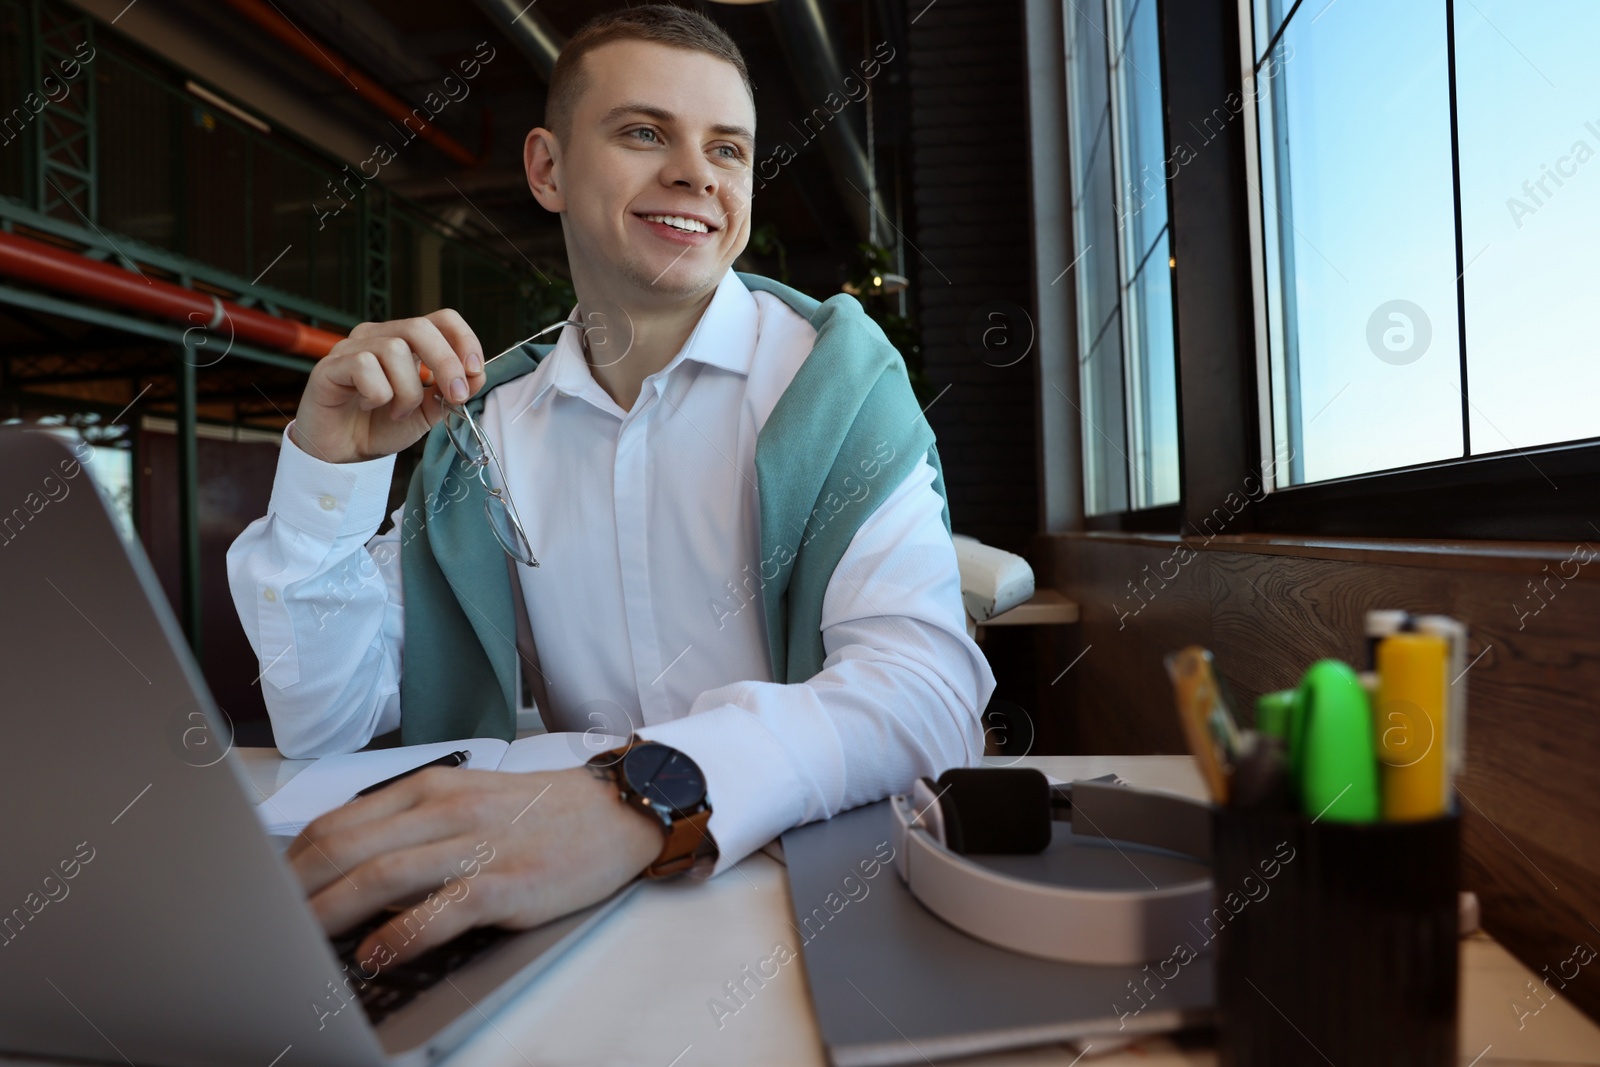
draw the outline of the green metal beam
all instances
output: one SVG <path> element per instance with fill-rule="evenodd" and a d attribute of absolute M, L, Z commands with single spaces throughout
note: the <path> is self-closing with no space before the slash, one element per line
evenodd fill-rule
<path fill-rule="evenodd" d="M 196 417 L 196 354 L 188 344 L 175 345 L 176 374 L 179 384 L 176 437 L 179 511 L 180 591 L 181 615 L 185 631 L 196 660 L 201 660 L 203 623 L 200 578 L 200 543 L 198 445 Z"/>
<path fill-rule="evenodd" d="M 310 318 L 315 324 L 348 331 L 361 319 L 325 304 L 251 282 L 223 271 L 174 254 L 129 236 L 119 235 L 113 247 L 108 236 L 86 227 L 49 216 L 10 199 L 0 196 L 0 227 L 11 233 L 18 224 L 88 247 L 84 255 L 125 266 L 124 257 L 155 268 L 171 276 L 186 276 L 255 301 L 267 310 L 288 309 Z"/>
<path fill-rule="evenodd" d="M 0 199 L 0 229 L 13 233 L 27 227 L 79 246 L 85 255 L 169 278 L 190 276 L 248 306 L 282 307 L 325 328 L 348 330 L 360 321 L 392 318 L 395 308 L 394 264 L 415 251 L 407 240 L 418 223 L 444 238 L 439 249 L 481 260 L 506 284 L 531 279 L 524 267 L 497 246 L 467 240 L 426 208 L 376 183 L 351 192 L 353 212 L 326 235 L 317 205 L 325 182 L 339 182 L 343 163 L 287 128 L 263 134 L 225 110 L 201 105 L 184 87 L 188 73 L 72 4 L 54 0 L 5 0 L 23 31 L 9 47 L 17 80 L 33 88 L 92 43 L 98 57 L 69 94 L 43 108 L 19 142 L 17 164 L 24 187 L 20 200 Z M 237 189 L 228 184 L 214 192 L 239 201 L 228 217 L 243 221 L 242 257 L 216 252 L 211 264 L 196 262 L 188 236 L 205 222 L 188 193 L 203 157 L 192 115 L 204 112 L 206 133 L 223 131 L 243 146 L 245 170 Z M 99 201 L 101 178 L 132 184 L 160 183 L 171 198 L 171 230 L 151 244 L 117 230 L 129 221 Z M 171 136 L 144 152 L 105 132 L 103 109 L 119 104 L 126 93 L 146 93 L 137 119 Z M 296 293 L 259 284 L 291 249 L 290 264 L 307 279 Z M 300 217 L 305 229 L 295 233 L 292 218 L 277 218 L 286 211 Z M 132 153 L 128 159 L 107 160 L 105 151 Z M 159 153 L 171 154 L 166 167 L 155 166 Z M 412 228 L 394 229 L 404 216 Z"/>
<path fill-rule="evenodd" d="M 98 139 L 96 133 L 97 80 L 92 74 L 84 79 L 81 92 L 70 93 L 41 112 L 35 124 L 36 162 L 39 182 L 37 203 L 43 212 L 69 222 L 94 226 L 98 221 L 97 156 Z M 80 45 L 93 43 L 94 19 L 71 8 L 55 4 L 34 4 L 35 70 L 41 77 L 72 59 Z"/>
<path fill-rule="evenodd" d="M 33 342 L 21 342 L 0 346 L 0 360 L 10 360 L 43 356 L 65 356 L 125 350 L 125 345 L 118 345 L 115 340 L 108 341 L 106 334 L 95 334 L 83 339 L 43 339 Z M 26 310 L 13 308 L 11 313 L 19 318 L 26 318 Z"/>
<path fill-rule="evenodd" d="M 0 302 L 121 330 L 144 337 L 182 344 L 187 330 L 181 327 L 157 323 L 48 295 L 0 284 Z M 258 348 L 236 342 L 229 348 L 227 357 L 286 368 L 308 374 L 316 362 L 305 358 Z"/>
<path fill-rule="evenodd" d="M 363 247 L 362 277 L 363 281 L 362 308 L 368 321 L 381 322 L 391 319 L 391 237 L 390 196 L 381 186 L 372 186 L 366 189 L 361 206 L 361 220 Z"/>

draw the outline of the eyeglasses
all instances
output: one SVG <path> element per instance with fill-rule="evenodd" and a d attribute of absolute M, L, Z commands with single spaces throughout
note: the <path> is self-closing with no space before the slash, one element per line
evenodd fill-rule
<path fill-rule="evenodd" d="M 454 404 L 438 393 L 438 399 L 444 411 L 447 435 L 454 448 L 469 468 L 475 470 L 488 495 L 485 501 L 485 510 L 492 531 L 506 552 L 517 562 L 530 567 L 539 566 L 511 499 L 504 488 L 496 488 L 487 477 L 487 469 L 492 464 L 502 487 L 506 481 L 502 467 L 486 436 L 463 404 Z M 567 319 L 546 327 L 486 361 L 485 365 L 563 326 L 583 326 L 580 320 Z"/>

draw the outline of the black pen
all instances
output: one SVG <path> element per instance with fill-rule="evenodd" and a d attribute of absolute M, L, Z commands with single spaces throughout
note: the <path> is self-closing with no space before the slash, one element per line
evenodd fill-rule
<path fill-rule="evenodd" d="M 471 757 L 470 751 L 460 750 L 421 765 L 369 786 L 359 791 L 351 798 L 352 802 L 421 771 L 436 766 L 459 766 L 469 761 Z"/>

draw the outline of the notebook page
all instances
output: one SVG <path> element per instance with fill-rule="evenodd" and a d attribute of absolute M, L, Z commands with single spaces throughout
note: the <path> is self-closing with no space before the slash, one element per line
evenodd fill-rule
<path fill-rule="evenodd" d="M 509 772 L 527 772 L 560 770 L 581 766 L 590 758 L 626 743 L 627 738 L 586 731 L 582 732 L 560 732 L 536 734 L 511 742 L 498 769 Z"/>
<path fill-rule="evenodd" d="M 497 770 L 509 746 L 503 739 L 475 738 L 463 740 L 358 752 L 320 758 L 284 785 L 274 796 L 256 806 L 258 817 L 271 835 L 297 835 L 310 821 L 348 802 L 359 790 L 462 749 L 472 753 L 465 769 Z"/>

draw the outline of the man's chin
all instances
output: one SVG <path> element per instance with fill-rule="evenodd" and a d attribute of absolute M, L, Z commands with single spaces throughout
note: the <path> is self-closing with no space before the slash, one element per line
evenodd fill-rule
<path fill-rule="evenodd" d="M 664 264 L 656 265 L 637 260 L 630 260 L 623 264 L 623 272 L 630 284 L 642 292 L 668 299 L 695 297 L 715 287 L 725 274 L 727 267 L 720 265 L 709 268 L 699 263 L 689 262 L 690 257 L 686 255 L 676 260 L 667 260 Z"/>

